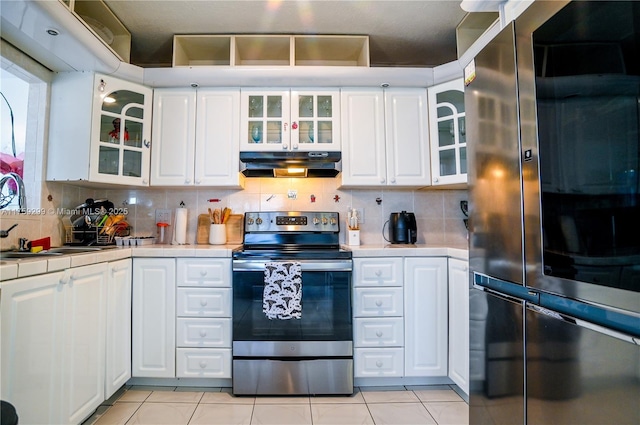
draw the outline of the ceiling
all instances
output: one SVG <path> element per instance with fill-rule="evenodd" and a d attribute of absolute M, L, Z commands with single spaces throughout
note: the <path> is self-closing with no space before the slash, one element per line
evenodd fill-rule
<path fill-rule="evenodd" d="M 156 67 L 171 66 L 173 34 L 319 34 L 368 35 L 370 39 L 370 66 L 435 66 L 450 62 L 457 58 L 455 28 L 467 13 L 460 8 L 460 0 L 237 0 L 105 0 L 105 2 L 132 34 L 131 63 L 144 67 Z"/>

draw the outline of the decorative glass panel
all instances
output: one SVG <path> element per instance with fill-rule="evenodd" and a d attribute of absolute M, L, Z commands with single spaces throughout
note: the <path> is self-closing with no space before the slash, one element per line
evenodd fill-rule
<path fill-rule="evenodd" d="M 263 136 L 263 123 L 256 121 L 249 121 L 249 126 L 248 143 L 261 143 Z"/>
<path fill-rule="evenodd" d="M 272 118 L 278 118 L 282 117 L 282 96 L 267 96 L 267 117 Z"/>
<path fill-rule="evenodd" d="M 267 124 L 267 138 L 266 142 L 270 144 L 275 144 L 282 143 L 282 121 L 268 121 Z"/>
<path fill-rule="evenodd" d="M 315 138 L 314 129 L 314 121 L 299 121 L 299 143 L 314 143 Z"/>
<path fill-rule="evenodd" d="M 438 140 L 440 147 L 453 145 L 455 143 L 454 130 L 454 120 L 446 120 L 438 122 L 438 131 L 439 135 Z"/>
<path fill-rule="evenodd" d="M 264 113 L 263 110 L 263 96 L 249 96 L 249 117 L 263 117 Z"/>
<path fill-rule="evenodd" d="M 451 107 L 443 105 L 438 105 L 437 110 L 437 114 L 438 118 L 448 117 L 454 115 L 455 112 Z"/>
<path fill-rule="evenodd" d="M 463 144 L 467 143 L 466 142 L 466 126 L 465 117 L 460 117 L 458 120 L 458 127 L 459 139 L 458 143 Z"/>
<path fill-rule="evenodd" d="M 440 158 L 440 175 L 445 176 L 456 175 L 456 169 L 455 150 L 451 149 L 446 149 L 448 150 L 443 150 L 439 152 Z"/>
<path fill-rule="evenodd" d="M 138 119 L 143 119 L 144 114 L 144 110 L 142 108 L 138 107 L 132 107 L 128 109 L 127 110 L 125 115 L 129 117 L 140 118 Z"/>
<path fill-rule="evenodd" d="M 461 147 L 460 150 L 460 166 L 461 168 L 460 173 L 462 174 L 466 174 L 467 172 L 467 156 L 466 147 Z"/>
<path fill-rule="evenodd" d="M 111 92 L 104 96 L 102 106 L 103 111 L 121 114 L 127 105 L 132 104 L 137 104 L 144 105 L 144 96 L 143 94 L 121 89 L 120 91 Z M 142 109 L 137 113 L 142 114 Z M 139 118 L 143 116 L 135 116 Z"/>
<path fill-rule="evenodd" d="M 323 143 L 333 143 L 332 136 L 333 132 L 332 125 L 332 121 L 318 121 L 318 143 L 322 144 Z"/>
<path fill-rule="evenodd" d="M 107 143 L 120 144 L 121 120 L 119 117 L 110 116 L 108 115 L 101 115 L 100 130 L 100 142 Z"/>
<path fill-rule="evenodd" d="M 332 96 L 318 96 L 318 117 L 332 117 Z"/>
<path fill-rule="evenodd" d="M 299 96 L 299 117 L 314 117 L 314 109 L 313 96 Z"/>
<path fill-rule="evenodd" d="M 125 146 L 142 147 L 142 139 L 143 123 L 135 121 L 130 121 L 126 120 L 125 125 L 124 132 L 125 130 L 123 142 Z"/>
<path fill-rule="evenodd" d="M 460 91 L 456 90 L 450 90 L 442 92 L 436 94 L 436 102 L 438 105 L 442 103 L 449 103 L 453 105 L 456 109 L 456 113 L 460 113 L 465 112 L 464 103 L 464 93 Z"/>
<path fill-rule="evenodd" d="M 123 153 L 123 176 L 141 177 L 142 159 L 142 152 L 138 151 L 131 151 L 125 149 Z"/>
<path fill-rule="evenodd" d="M 103 146 L 100 146 L 99 152 L 98 169 L 98 173 L 105 174 L 118 175 L 119 161 L 119 157 L 120 149 Z"/>

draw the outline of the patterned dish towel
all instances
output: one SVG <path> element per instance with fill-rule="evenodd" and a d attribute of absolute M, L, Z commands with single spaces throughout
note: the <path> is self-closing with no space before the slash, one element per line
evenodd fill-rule
<path fill-rule="evenodd" d="M 263 300 L 263 311 L 269 319 L 279 319 L 283 320 L 294 319 L 301 319 L 302 309 L 301 305 L 302 293 L 302 285 L 301 266 L 299 262 L 269 262 L 265 264 Z"/>

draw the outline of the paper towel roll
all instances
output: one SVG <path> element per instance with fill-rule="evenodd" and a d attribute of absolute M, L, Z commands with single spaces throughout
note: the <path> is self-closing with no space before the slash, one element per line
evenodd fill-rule
<path fill-rule="evenodd" d="M 186 244 L 187 225 L 188 217 L 188 208 L 177 208 L 175 212 L 175 217 L 174 236 L 173 240 L 174 244 Z"/>

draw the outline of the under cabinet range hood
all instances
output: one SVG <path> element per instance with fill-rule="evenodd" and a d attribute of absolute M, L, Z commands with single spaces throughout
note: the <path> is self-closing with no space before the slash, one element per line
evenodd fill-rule
<path fill-rule="evenodd" d="M 242 173 L 247 177 L 311 177 L 332 178 L 338 175 L 340 171 L 341 152 L 292 152 L 288 151 L 266 152 L 240 152 L 240 158 Z"/>

